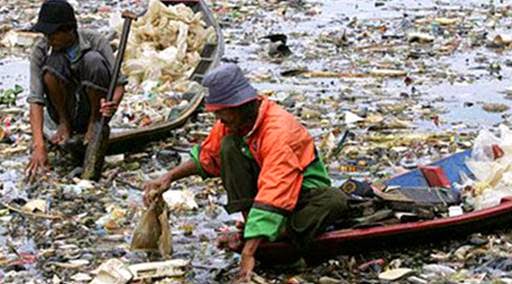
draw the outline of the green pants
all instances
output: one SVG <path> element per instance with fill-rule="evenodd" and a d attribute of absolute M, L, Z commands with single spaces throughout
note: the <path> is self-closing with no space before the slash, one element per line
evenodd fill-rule
<path fill-rule="evenodd" d="M 287 227 L 287 234 L 291 241 L 300 248 L 305 249 L 311 240 L 319 233 L 325 230 L 326 227 L 343 218 L 348 207 L 346 195 L 340 189 L 326 188 L 319 188 L 317 189 L 302 189 L 296 206 L 292 213 L 288 216 Z M 221 177 L 223 184 L 228 196 L 228 202 L 226 209 L 230 214 L 236 212 L 243 212 L 247 213 L 251 207 L 258 190 L 257 185 L 258 177 L 260 170 L 258 165 L 248 151 L 244 151 L 245 143 L 241 137 L 233 136 L 228 136 L 223 139 L 221 147 Z"/>

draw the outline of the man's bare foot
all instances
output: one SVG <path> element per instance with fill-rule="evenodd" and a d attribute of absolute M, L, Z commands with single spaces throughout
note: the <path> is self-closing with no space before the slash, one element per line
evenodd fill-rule
<path fill-rule="evenodd" d="M 52 136 L 51 141 L 54 144 L 63 144 L 68 140 L 69 140 L 71 133 L 71 127 L 68 125 L 70 124 L 62 123 L 58 126 L 56 133 Z"/>

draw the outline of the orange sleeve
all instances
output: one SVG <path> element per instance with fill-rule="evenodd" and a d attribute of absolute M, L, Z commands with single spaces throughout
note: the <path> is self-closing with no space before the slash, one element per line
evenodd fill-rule
<path fill-rule="evenodd" d="M 260 155 L 261 161 L 261 166 L 260 175 L 258 181 L 258 192 L 253 207 L 284 214 L 289 213 L 295 208 L 301 189 L 303 178 L 302 169 L 298 158 L 290 146 L 280 134 L 267 137 L 262 142 Z"/>
<path fill-rule="evenodd" d="M 199 163 L 203 171 L 210 176 L 214 176 L 216 177 L 220 176 L 220 168 L 221 164 L 220 159 L 220 153 L 222 140 L 226 133 L 226 129 L 219 120 L 214 125 L 208 136 L 202 143 L 199 150 Z"/>

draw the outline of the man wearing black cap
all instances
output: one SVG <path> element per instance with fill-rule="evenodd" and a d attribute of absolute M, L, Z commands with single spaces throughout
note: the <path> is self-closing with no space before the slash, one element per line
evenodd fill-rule
<path fill-rule="evenodd" d="M 77 29 L 77 23 L 72 5 L 63 0 L 49 0 L 44 2 L 39 12 L 38 20 L 33 30 L 44 34 L 44 38 L 37 42 L 32 52 L 30 62 L 31 75 L 30 82 L 30 92 L 27 101 L 30 105 L 30 121 L 32 130 L 33 142 L 32 157 L 27 168 L 27 174 L 32 177 L 39 169 L 48 167 L 47 154 L 43 136 L 44 109 L 46 105 L 50 117 L 58 126 L 56 133 L 51 137 L 50 142 L 56 144 L 64 144 L 73 133 L 85 133 L 85 142 L 92 138 L 94 122 L 98 120 L 103 116 L 112 116 L 123 97 L 125 77 L 120 77 L 114 96 L 113 102 L 105 102 L 104 98 L 107 92 L 114 63 L 114 55 L 107 39 L 95 32 Z"/>

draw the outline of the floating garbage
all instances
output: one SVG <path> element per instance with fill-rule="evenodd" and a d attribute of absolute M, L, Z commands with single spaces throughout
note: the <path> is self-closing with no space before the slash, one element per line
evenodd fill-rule
<path fill-rule="evenodd" d="M 44 213 L 46 212 L 47 208 L 47 202 L 44 200 L 36 199 L 38 200 L 31 200 L 26 203 L 21 209 L 32 213 L 38 211 Z"/>
<path fill-rule="evenodd" d="M 166 261 L 156 262 L 139 263 L 131 265 L 127 265 L 118 259 L 111 259 L 101 265 L 94 273 L 98 275 L 93 280 L 90 284 L 123 284 L 128 283 L 131 281 L 149 281 L 153 279 L 160 279 L 170 277 L 176 278 L 177 277 L 183 277 L 187 270 L 187 266 L 191 263 L 189 261 L 181 259 L 175 259 Z"/>
<path fill-rule="evenodd" d="M 37 39 L 38 38 L 42 36 L 38 33 L 12 30 L 6 33 L 0 42 L 3 45 L 7 47 L 17 47 L 15 46 L 24 47 L 32 47 Z"/>
<path fill-rule="evenodd" d="M 506 3 L 480 4 L 462 2 L 456 9 L 447 1 L 439 1 L 427 7 L 416 0 L 406 7 L 395 1 L 378 1 L 369 8 L 344 1 L 244 1 L 227 0 L 210 3 L 225 36 L 226 51 L 222 61 L 239 63 L 257 89 L 299 117 L 315 139 L 320 156 L 337 153 L 324 160 L 335 185 L 349 177 L 384 180 L 405 170 L 472 147 L 479 129 L 510 121 L 509 109 L 487 115 L 483 107 L 485 103 L 511 104 L 500 91 L 507 89 L 512 63 L 508 58 L 510 10 Z M 32 186 L 23 182 L 23 170 L 30 156 L 32 142 L 27 103 L 22 103 L 27 97 L 30 47 L 13 31 L 28 30 L 36 19 L 40 1 L 3 1 L 0 10 L 0 39 L 12 39 L 0 49 L 1 94 L 18 84 L 24 90 L 0 105 L 0 127 L 9 143 L 0 142 L 0 194 L 3 203 L 0 207 L 0 283 L 26 283 L 39 279 L 43 282 L 70 283 L 97 277 L 92 269 L 112 258 L 119 259 L 127 266 L 151 261 L 146 254 L 130 250 L 131 235 L 141 219 L 142 193 L 134 186 L 173 167 L 176 156 L 161 151 L 174 148 L 184 152 L 206 137 L 215 117 L 200 111 L 181 128 L 172 132 L 167 139 L 150 145 L 141 152 L 111 157 L 101 182 L 86 185 L 67 176 L 76 166 L 52 146 L 48 144 L 51 172 L 40 175 Z M 342 255 L 292 274 L 297 281 L 312 282 L 341 280 L 348 283 L 379 282 L 378 273 L 387 268 L 414 267 L 417 276 L 405 276 L 399 280 L 415 283 L 474 282 L 510 281 L 510 243 L 508 230 L 482 235 L 480 240 L 459 240 L 436 242 L 433 246 L 365 253 L 357 256 Z M 229 283 L 237 274 L 238 256 L 216 250 L 217 228 L 235 223 L 222 208 L 226 198 L 219 181 L 190 178 L 173 183 L 173 189 L 188 189 L 195 204 L 187 205 L 181 197 L 169 216 L 174 254 L 194 264 L 184 268 L 186 281 L 201 283 Z M 175 32 L 159 39 L 153 38 L 158 44 L 177 39 L 188 27 L 186 55 L 177 65 L 159 59 L 183 54 L 181 49 L 158 49 L 150 42 L 140 44 L 135 51 L 153 55 L 155 63 L 136 67 L 123 103 L 111 122 L 117 127 L 136 128 L 151 125 L 180 113 L 190 99 L 182 92 L 194 86 L 175 78 L 187 78 L 186 65 L 198 57 L 188 49 L 200 42 L 192 37 L 189 23 L 171 19 L 184 24 L 169 25 Z M 74 0 L 79 26 L 100 31 L 112 39 L 114 26 L 108 23 L 118 9 L 129 9 L 139 13 L 148 8 L 149 1 L 118 1 L 114 3 Z M 511 193 L 493 191 L 489 183 L 499 186 L 509 178 L 505 169 L 501 179 L 486 174 L 495 168 L 480 164 L 478 174 L 489 182 L 469 181 L 465 184 L 463 212 L 476 209 L 469 205 L 492 206 Z M 487 157 L 478 163 L 501 163 L 509 157 L 509 151 L 498 134 L 497 147 L 481 147 Z M 271 45 L 261 37 L 284 33 L 287 46 L 292 53 L 287 56 L 268 56 L 283 44 Z M 291 275 L 257 266 L 255 270 L 271 283 L 280 283 Z M 46 201 L 46 214 L 35 208 L 32 213 L 22 207 L 32 200 Z M 431 263 L 456 270 L 454 274 L 432 273 Z M 136 27 L 146 40 L 155 31 L 155 27 L 146 25 Z M 341 147 L 336 147 L 347 127 L 353 134 Z M 502 36 L 497 41 L 503 50 L 487 48 L 495 38 L 495 32 Z M 163 65 L 170 70 L 185 70 L 183 74 L 160 72 L 154 70 Z M 380 261 L 359 272 L 356 266 L 376 259 Z M 346 120 L 345 112 L 353 113 L 358 121 Z M 195 20 L 196 13 L 184 12 L 180 14 Z M 143 79 L 146 70 L 157 80 Z M 383 265 L 400 258 L 401 265 Z M 184 83 L 173 85 L 169 77 Z M 347 12 L 347 17 L 338 14 L 339 9 Z M 172 282 L 165 278 L 152 281 Z M 121 271 L 105 268 L 104 272 Z"/>
<path fill-rule="evenodd" d="M 391 269 L 383 272 L 379 274 L 379 279 L 385 281 L 396 281 L 400 279 L 410 275 L 414 272 L 412 269 L 406 268 L 398 268 L 394 269 Z"/>
<path fill-rule="evenodd" d="M 164 200 L 171 209 L 176 210 L 182 209 L 189 210 L 197 209 L 198 205 L 194 198 L 194 194 L 187 190 L 167 190 L 163 195 Z"/>
<path fill-rule="evenodd" d="M 79 282 L 88 282 L 92 280 L 93 279 L 89 274 L 83 273 L 77 273 L 70 278 L 73 280 Z"/>
<path fill-rule="evenodd" d="M 0 141 L 3 141 L 7 133 L 5 132 L 7 131 L 3 130 L 5 129 L 0 126 Z"/>
<path fill-rule="evenodd" d="M 426 33 L 416 32 L 412 32 L 407 35 L 408 41 L 410 42 L 429 43 L 433 42 L 435 38 L 431 35 Z"/>
<path fill-rule="evenodd" d="M 492 43 L 497 47 L 508 47 L 512 42 L 512 35 L 508 34 L 498 34 L 493 38 Z"/>
<path fill-rule="evenodd" d="M 455 24 L 460 22 L 460 19 L 456 18 L 455 18 L 438 17 L 434 19 L 434 22 L 444 26 L 447 26 Z"/>
<path fill-rule="evenodd" d="M 129 283 L 133 276 L 127 265 L 126 265 L 118 259 L 109 259 L 109 260 L 101 264 L 95 272 L 96 276 L 90 284 L 124 284 Z"/>
<path fill-rule="evenodd" d="M 407 72 L 402 70 L 386 69 L 374 69 L 369 71 L 372 76 L 381 77 L 402 77 L 407 75 Z"/>
<path fill-rule="evenodd" d="M 499 103 L 485 103 L 482 107 L 482 109 L 488 112 L 499 113 L 504 112 L 510 109 L 510 108 L 508 105 Z"/>
<path fill-rule="evenodd" d="M 146 280 L 158 278 L 169 277 L 179 277 L 184 276 L 190 263 L 188 260 L 180 259 L 174 259 L 172 260 L 157 262 L 142 263 L 131 265 L 128 268 L 134 277 L 133 280 Z"/>
<path fill-rule="evenodd" d="M 437 275 L 449 276 L 457 272 L 452 268 L 444 265 L 434 264 L 426 264 L 428 265 L 424 265 L 423 268 L 422 268 L 425 273 L 431 273 Z"/>

